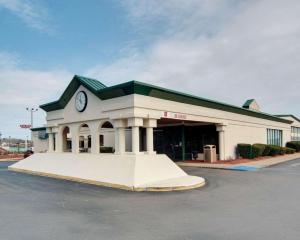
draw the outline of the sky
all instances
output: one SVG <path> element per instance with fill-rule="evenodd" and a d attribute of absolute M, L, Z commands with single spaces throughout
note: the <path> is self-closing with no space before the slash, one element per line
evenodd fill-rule
<path fill-rule="evenodd" d="M 30 123 L 30 113 L 26 111 L 26 107 L 37 107 L 41 104 L 58 99 L 75 74 L 97 79 L 109 86 L 131 80 L 136 80 L 193 94 L 202 97 L 240 106 L 249 98 L 255 98 L 263 111 L 272 114 L 293 114 L 300 118 L 299 96 L 300 91 L 300 0 L 112 0 L 0 0 L 0 131 L 3 137 L 10 136 L 24 138 L 30 135 L 29 130 L 20 129 L 19 124 Z M 45 122 L 45 112 L 40 108 L 34 115 L 34 127 L 42 126 Z"/>

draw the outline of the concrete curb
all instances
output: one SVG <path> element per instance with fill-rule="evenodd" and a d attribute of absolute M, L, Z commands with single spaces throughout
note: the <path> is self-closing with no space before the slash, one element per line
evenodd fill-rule
<path fill-rule="evenodd" d="M 8 170 L 16 172 L 34 175 L 57 179 L 70 181 L 99 186 L 112 188 L 130 191 L 139 192 L 163 192 L 178 191 L 189 190 L 202 187 L 205 185 L 205 180 L 202 182 L 194 185 L 188 186 L 165 187 L 147 187 L 143 188 L 137 187 L 130 187 L 123 185 L 109 183 L 105 182 L 95 181 L 78 178 L 59 175 L 55 174 L 39 172 L 35 171 L 25 170 L 16 168 L 12 168 L 9 165 Z"/>
<path fill-rule="evenodd" d="M 0 162 L 13 162 L 23 160 L 23 158 L 11 158 L 7 159 L 0 159 Z"/>
<path fill-rule="evenodd" d="M 218 164 L 198 163 L 177 163 L 177 165 L 185 167 L 196 167 L 200 168 L 219 169 L 224 170 L 245 171 L 254 171 L 259 169 L 276 165 L 290 161 L 300 159 L 300 153 L 294 153 L 296 154 L 279 156 L 276 157 L 265 159 L 257 161 L 242 163 L 236 164 Z"/>

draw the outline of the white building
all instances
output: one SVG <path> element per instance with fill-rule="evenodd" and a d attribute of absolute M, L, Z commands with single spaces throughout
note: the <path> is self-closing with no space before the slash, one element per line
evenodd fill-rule
<path fill-rule="evenodd" d="M 259 111 L 259 107 L 255 100 L 248 100 L 242 108 L 185 94 L 135 81 L 127 82 L 123 84 L 107 87 L 96 80 L 75 76 L 59 100 L 39 106 L 48 113 L 46 129 L 49 135 L 49 152 L 84 152 L 99 153 L 102 147 L 111 147 L 118 153 L 135 152 L 164 153 L 174 160 L 192 159 L 192 153 L 202 153 L 204 144 L 212 144 L 217 146 L 217 151 L 220 160 L 224 160 L 236 158 L 236 147 L 238 143 L 266 143 L 284 146 L 287 141 L 292 141 L 291 137 L 300 127 L 300 120 L 290 115 L 273 116 Z"/>
<path fill-rule="evenodd" d="M 186 159 L 191 159 L 195 156 L 199 159 L 203 158 L 203 145 L 216 145 L 219 160 L 224 160 L 236 158 L 236 147 L 238 143 L 269 143 L 283 146 L 286 142 L 291 140 L 292 135 L 291 128 L 300 127 L 300 122 L 297 118 L 289 116 L 276 116 L 260 112 L 259 107 L 255 100 L 248 100 L 243 107 L 239 107 L 198 97 L 135 81 L 132 81 L 109 87 L 96 80 L 75 75 L 61 97 L 56 101 L 39 106 L 47 113 L 45 129 L 32 129 L 39 131 L 48 131 L 48 153 L 54 153 L 72 152 L 73 154 L 86 153 L 93 155 L 98 155 L 102 152 L 112 152 L 119 158 L 123 156 L 150 156 L 155 157 L 165 154 L 174 161 Z M 46 150 L 45 147 L 38 148 L 39 141 L 34 141 L 36 150 L 41 149 Z"/>

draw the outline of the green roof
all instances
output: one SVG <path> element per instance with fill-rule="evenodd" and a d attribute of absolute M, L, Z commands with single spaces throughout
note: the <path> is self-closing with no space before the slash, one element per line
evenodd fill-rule
<path fill-rule="evenodd" d="M 81 84 L 88 89 L 93 92 L 96 96 L 102 100 L 110 99 L 124 96 L 132 94 L 136 94 L 184 103 L 199 106 L 235 113 L 279 122 L 286 123 L 293 123 L 291 121 L 277 117 L 276 116 L 239 107 L 195 96 L 148 84 L 136 81 L 131 81 L 109 87 L 106 87 L 101 83 L 96 80 L 82 77 L 75 75 L 73 79 L 59 100 L 46 104 L 39 106 L 44 110 L 48 112 L 56 110 L 63 109 L 68 102 Z M 84 79 L 88 79 L 88 81 Z"/>
<path fill-rule="evenodd" d="M 107 87 L 102 83 L 95 79 L 88 78 L 77 75 L 75 75 L 70 83 L 66 89 L 63 93 L 59 100 L 45 104 L 39 106 L 41 108 L 47 112 L 56 110 L 64 108 L 70 100 L 81 84 L 93 93 L 97 95 L 98 91 Z"/>
<path fill-rule="evenodd" d="M 277 117 L 291 117 L 298 121 L 299 123 L 300 121 L 300 119 L 295 116 L 291 114 L 287 114 L 283 115 L 274 115 Z"/>
<path fill-rule="evenodd" d="M 243 108 L 249 108 L 252 103 L 255 102 L 255 99 L 251 99 L 247 100 L 243 105 Z"/>

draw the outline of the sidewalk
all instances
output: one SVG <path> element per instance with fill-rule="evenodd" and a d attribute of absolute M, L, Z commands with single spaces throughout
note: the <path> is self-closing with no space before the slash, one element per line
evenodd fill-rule
<path fill-rule="evenodd" d="M 22 158 L 8 158 L 4 159 L 0 159 L 0 162 L 4 162 L 13 161 L 18 161 L 24 159 Z"/>
<path fill-rule="evenodd" d="M 231 170 L 250 171 L 257 170 L 257 169 L 266 167 L 274 165 L 293 160 L 300 159 L 300 153 L 297 153 L 293 154 L 289 154 L 280 156 L 272 157 L 265 159 L 253 161 L 251 161 L 243 163 L 233 164 L 226 163 L 222 164 L 220 163 L 216 164 L 206 163 L 201 163 L 197 162 L 197 163 L 178 162 L 177 164 L 180 166 L 191 167 L 210 168 L 221 169 Z"/>

